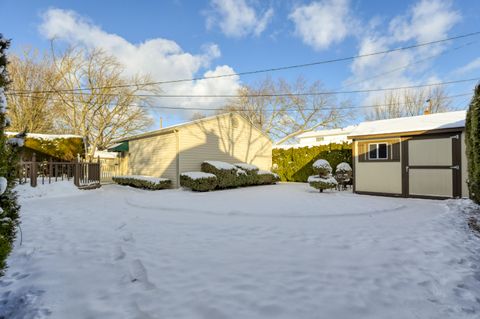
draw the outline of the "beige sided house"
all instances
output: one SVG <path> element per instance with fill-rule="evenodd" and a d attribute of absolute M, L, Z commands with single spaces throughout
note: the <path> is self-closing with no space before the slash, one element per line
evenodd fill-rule
<path fill-rule="evenodd" d="M 227 113 L 177 125 L 119 140 L 117 144 L 108 150 L 121 152 L 120 175 L 143 175 L 168 178 L 172 180 L 173 187 L 179 187 L 179 179 L 180 173 L 190 171 L 200 171 L 202 162 L 206 160 L 216 160 L 231 163 L 244 162 L 256 165 L 261 169 L 270 170 L 272 163 L 272 142 L 270 138 L 243 117 L 234 113 Z"/>
<path fill-rule="evenodd" d="M 363 122 L 349 136 L 353 141 L 354 189 L 355 193 L 366 194 L 410 197 L 433 198 L 445 198 L 468 197 L 467 181 L 467 165 L 465 147 L 465 125 L 466 111 L 459 111 L 377 121 Z"/>

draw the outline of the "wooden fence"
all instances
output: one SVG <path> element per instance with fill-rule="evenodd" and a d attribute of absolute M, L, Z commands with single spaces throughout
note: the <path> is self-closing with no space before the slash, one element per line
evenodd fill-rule
<path fill-rule="evenodd" d="M 101 166 L 100 161 L 94 162 L 89 161 L 89 162 L 78 160 L 70 162 L 61 162 L 47 161 L 37 162 L 35 154 L 33 154 L 31 161 L 20 161 L 19 176 L 20 183 L 25 183 L 30 182 L 31 187 L 36 187 L 39 182 L 42 184 L 55 182 L 61 180 L 73 180 L 74 185 L 80 188 L 93 188 L 100 187 L 101 175 Z"/>

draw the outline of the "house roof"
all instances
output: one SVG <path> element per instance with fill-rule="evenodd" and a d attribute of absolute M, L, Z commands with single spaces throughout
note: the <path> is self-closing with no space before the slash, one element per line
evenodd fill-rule
<path fill-rule="evenodd" d="M 306 132 L 298 135 L 297 138 L 303 138 L 312 137 L 325 136 L 342 135 L 349 134 L 354 130 L 356 126 L 355 125 L 351 125 L 344 128 L 333 129 L 325 130 L 319 130 Z"/>
<path fill-rule="evenodd" d="M 229 113 L 224 113 L 212 116 L 207 117 L 200 119 L 169 126 L 161 129 L 148 132 L 131 136 L 114 141 L 116 143 L 124 142 L 130 140 L 144 138 L 152 136 L 170 133 L 177 129 L 187 126 L 208 121 L 217 118 L 226 116 L 230 116 L 233 114 L 237 115 L 246 121 L 248 121 L 253 127 L 270 140 L 272 139 L 262 131 L 240 114 L 233 112 L 227 112 Z"/>
<path fill-rule="evenodd" d="M 27 133 L 25 138 L 33 138 L 37 139 L 48 140 L 72 138 L 83 138 L 83 137 L 79 135 L 67 134 L 51 134 L 31 133 Z M 4 133 L 8 136 L 13 136 L 21 133 L 17 132 L 6 132 Z"/>
<path fill-rule="evenodd" d="M 374 121 L 361 122 L 351 133 L 349 138 L 364 136 L 390 134 L 414 132 L 425 132 L 440 130 L 444 129 L 465 128 L 466 111 L 457 111 L 453 112 L 437 113 L 433 114 L 399 118 Z"/>

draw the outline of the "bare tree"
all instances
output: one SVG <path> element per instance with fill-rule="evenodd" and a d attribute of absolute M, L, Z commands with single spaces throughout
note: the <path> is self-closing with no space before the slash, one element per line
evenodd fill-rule
<path fill-rule="evenodd" d="M 59 55 L 53 54 L 56 71 L 60 74 L 60 80 L 56 88 L 57 97 L 62 103 L 57 110 L 58 119 L 55 123 L 57 130 L 80 135 L 88 138 L 88 156 L 92 156 L 95 149 L 102 149 L 111 145 L 114 140 L 147 130 L 152 124 L 152 120 L 144 106 L 150 103 L 150 99 L 137 95 L 144 92 L 156 91 L 154 87 L 145 83 L 152 81 L 146 76 L 134 76 L 129 78 L 125 77 L 124 68 L 115 58 L 98 49 L 87 50 L 78 48 L 69 48 Z M 135 84 L 131 86 L 126 84 Z"/>
<path fill-rule="evenodd" d="M 55 102 L 53 98 L 56 95 L 48 90 L 53 86 L 56 86 L 55 82 L 59 79 L 56 76 L 54 67 L 46 54 L 40 57 L 38 51 L 25 48 L 21 56 L 11 56 L 8 66 L 8 70 L 12 81 L 10 88 L 13 93 L 7 96 L 9 108 L 8 115 L 11 120 L 11 130 L 23 132 L 24 131 L 33 132 L 48 133 L 54 131 L 54 123 L 52 115 L 55 107 Z"/>
<path fill-rule="evenodd" d="M 451 104 L 451 100 L 447 95 L 442 87 L 434 87 L 436 88 L 408 89 L 388 91 L 384 93 L 383 97 L 375 100 L 374 105 L 380 105 L 373 110 L 367 113 L 365 117 L 369 120 L 377 120 L 412 116 L 421 115 L 427 113 L 433 113 L 444 112 L 452 109 Z"/>
<path fill-rule="evenodd" d="M 268 77 L 255 86 L 245 86 L 239 90 L 239 97 L 231 101 L 221 112 L 230 111 L 235 111 L 240 113 L 260 128 L 273 139 L 280 143 L 287 141 L 304 132 L 320 127 L 332 127 L 338 125 L 350 114 L 340 107 L 348 102 L 338 103 L 334 95 L 330 94 L 314 94 L 324 91 L 323 86 L 319 80 L 309 84 L 303 77 L 299 77 L 292 84 L 282 79 L 274 81 Z M 308 93 L 299 95 L 295 93 Z"/>

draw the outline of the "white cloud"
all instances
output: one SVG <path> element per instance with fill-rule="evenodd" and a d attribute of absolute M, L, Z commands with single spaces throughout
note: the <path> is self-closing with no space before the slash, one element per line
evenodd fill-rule
<path fill-rule="evenodd" d="M 453 9 L 449 0 L 420 0 L 404 14 L 394 17 L 389 24 L 388 29 L 382 29 L 382 25 L 378 25 L 361 38 L 358 55 L 366 54 L 374 52 L 387 50 L 416 43 L 433 41 L 447 37 L 449 32 L 460 19 L 460 14 Z M 447 47 L 445 43 L 431 46 L 408 50 L 398 51 L 392 53 L 357 59 L 351 64 L 352 75 L 344 84 L 348 86 L 354 84 L 356 89 L 371 89 L 414 85 L 420 83 L 428 83 L 442 81 L 428 68 L 438 55 L 442 53 Z M 383 94 L 377 92 L 368 95 L 363 102 L 369 104 Z"/>
<path fill-rule="evenodd" d="M 307 5 L 298 6 L 290 13 L 289 18 L 295 23 L 295 34 L 303 40 L 303 42 L 311 46 L 317 50 L 327 49 L 330 45 L 341 42 L 344 38 L 353 33 L 353 19 L 350 13 L 349 4 L 349 0 L 325 0 L 323 1 L 313 2 Z"/>
<path fill-rule="evenodd" d="M 477 58 L 472 61 L 464 66 L 457 69 L 454 73 L 459 74 L 466 74 L 476 70 L 480 69 L 480 57 L 478 58 Z"/>
<path fill-rule="evenodd" d="M 272 8 L 270 8 L 261 15 L 258 14 L 253 6 L 248 5 L 245 0 L 211 0 L 211 4 L 212 10 L 207 13 L 207 28 L 211 29 L 217 25 L 225 35 L 231 37 L 243 37 L 249 35 L 259 36 L 264 31 L 271 20 L 274 12 Z"/>
<path fill-rule="evenodd" d="M 401 41 L 415 40 L 419 42 L 425 42 L 432 41 L 446 37 L 448 32 L 461 18 L 459 13 L 452 9 L 452 3 L 448 0 L 422 0 L 415 4 L 407 15 L 394 18 L 391 22 L 389 28 L 396 40 Z"/>
<path fill-rule="evenodd" d="M 212 61 L 220 56 L 220 50 L 216 44 L 207 44 L 202 48 L 203 52 L 199 54 L 186 53 L 175 41 L 161 38 L 150 39 L 138 44 L 134 44 L 115 34 L 109 33 L 72 11 L 57 9 L 49 9 L 42 15 L 43 21 L 39 28 L 40 32 L 47 38 L 54 38 L 71 44 L 84 46 L 88 48 L 100 48 L 117 58 L 126 68 L 127 75 L 142 74 L 148 74 L 156 81 L 164 81 L 196 77 L 201 70 L 210 67 Z M 184 94 L 235 94 L 239 87 L 239 76 L 208 80 L 200 80 L 192 82 L 184 82 L 162 85 L 161 89 L 166 93 L 179 95 Z M 180 105 L 184 107 L 220 107 L 226 100 L 218 99 L 213 100 L 203 99 L 172 99 L 168 101 L 160 98 L 156 104 L 161 103 L 165 105 Z M 235 72 L 230 66 L 218 66 L 213 70 L 207 70 L 204 75 L 217 75 Z"/>

